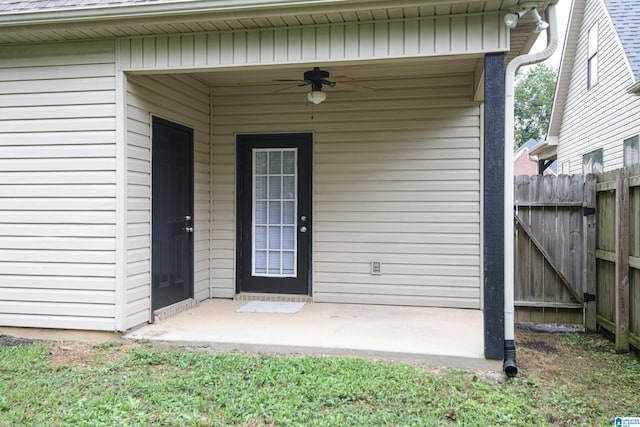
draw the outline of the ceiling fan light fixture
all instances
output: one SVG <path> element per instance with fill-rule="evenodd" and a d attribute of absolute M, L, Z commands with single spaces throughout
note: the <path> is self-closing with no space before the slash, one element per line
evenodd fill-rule
<path fill-rule="evenodd" d="M 326 100 L 326 93 L 320 90 L 313 90 L 307 93 L 307 100 L 312 103 L 316 105 L 320 104 Z"/>

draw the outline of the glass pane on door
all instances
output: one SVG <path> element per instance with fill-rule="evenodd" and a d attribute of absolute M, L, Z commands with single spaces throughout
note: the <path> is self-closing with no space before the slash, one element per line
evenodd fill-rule
<path fill-rule="evenodd" d="M 262 277 L 297 277 L 297 266 L 295 261 L 297 257 L 297 149 L 292 148 L 284 149 L 253 149 L 252 174 L 252 275 Z"/>

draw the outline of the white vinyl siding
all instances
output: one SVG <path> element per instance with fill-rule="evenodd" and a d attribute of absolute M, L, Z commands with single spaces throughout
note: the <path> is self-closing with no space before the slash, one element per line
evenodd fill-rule
<path fill-rule="evenodd" d="M 312 107 L 307 103 L 304 89 L 274 93 L 271 87 L 214 87 L 213 123 L 214 229 L 224 229 L 227 235 L 215 234 L 214 289 L 216 295 L 234 295 L 235 283 L 232 273 L 235 265 L 234 225 L 235 187 L 235 133 L 314 132 L 313 189 L 313 295 L 315 301 L 451 307 L 480 308 L 480 105 L 472 102 L 473 75 L 460 75 L 367 81 L 366 85 L 377 89 L 372 95 L 331 90 L 325 103 Z M 382 261 L 382 275 L 370 275 L 371 261 Z M 447 87 L 445 98 L 436 88 Z"/>
<path fill-rule="evenodd" d="M 72 328 L 115 330 L 116 220 L 115 41 L 22 46 L 0 46 L 0 325 L 30 327 Z"/>
<path fill-rule="evenodd" d="M 588 0 L 586 4 L 582 26 L 579 37 L 558 139 L 558 164 L 570 164 L 570 174 L 582 174 L 582 156 L 599 148 L 603 148 L 603 165 L 605 171 L 623 167 L 623 141 L 640 133 L 640 97 L 626 93 L 626 89 L 635 82 L 629 64 L 613 26 L 600 0 Z M 587 66 L 589 29 L 598 27 L 598 84 L 587 90 L 588 71 Z"/>
<path fill-rule="evenodd" d="M 597 84 L 598 80 L 598 23 L 596 22 L 591 27 L 588 32 L 587 41 L 587 88 L 590 89 Z"/>
<path fill-rule="evenodd" d="M 151 197 L 151 120 L 152 114 L 188 127 L 194 130 L 194 270 L 194 295 L 197 300 L 207 299 L 209 295 L 210 225 L 209 198 L 209 87 L 194 79 L 183 75 L 159 75 L 155 76 L 130 76 L 127 83 L 127 122 L 128 160 L 127 183 L 128 206 L 127 219 L 127 329 L 149 320 L 151 305 L 150 263 L 151 255 L 150 243 Z"/>
<path fill-rule="evenodd" d="M 509 33 L 501 21 L 501 15 L 497 14 L 488 15 L 423 17 L 371 22 L 357 22 L 256 29 L 175 35 L 147 36 L 120 40 L 121 64 L 124 70 L 193 69 L 212 67 L 277 64 L 308 63 L 319 61 L 335 61 L 473 54 L 507 51 Z"/>

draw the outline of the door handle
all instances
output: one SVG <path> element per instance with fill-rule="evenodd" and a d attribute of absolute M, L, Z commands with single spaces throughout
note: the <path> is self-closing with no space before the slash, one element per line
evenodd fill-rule
<path fill-rule="evenodd" d="M 194 229 L 194 228 L 190 226 L 186 226 L 188 227 L 185 227 L 185 231 L 191 233 L 193 233 Z"/>
<path fill-rule="evenodd" d="M 300 228 L 300 232 L 302 233 L 306 233 L 307 231 L 307 227 L 305 226 L 301 226 Z"/>

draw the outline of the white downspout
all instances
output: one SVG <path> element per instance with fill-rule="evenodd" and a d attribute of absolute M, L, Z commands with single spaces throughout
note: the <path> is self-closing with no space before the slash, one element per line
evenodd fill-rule
<path fill-rule="evenodd" d="M 555 3 L 548 7 L 546 16 L 549 26 L 547 33 L 547 46 L 543 51 L 519 56 L 513 59 L 506 68 L 505 81 L 505 136 L 504 201 L 504 313 L 505 348 L 505 356 L 503 368 L 506 374 L 510 377 L 517 375 L 517 367 L 515 357 L 516 352 L 514 340 L 515 336 L 514 279 L 514 220 L 513 216 L 514 208 L 513 154 L 514 140 L 514 89 L 515 75 L 521 66 L 534 64 L 546 60 L 554 53 L 558 44 L 557 21 Z"/>

